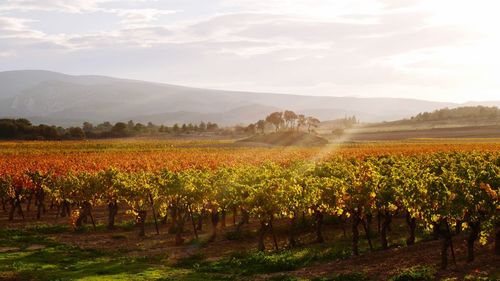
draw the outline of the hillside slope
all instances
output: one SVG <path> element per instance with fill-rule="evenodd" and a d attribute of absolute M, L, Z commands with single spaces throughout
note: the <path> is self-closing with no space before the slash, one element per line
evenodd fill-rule
<path fill-rule="evenodd" d="M 430 111 L 440 108 L 457 106 L 457 104 L 408 99 L 382 98 L 326 97 L 214 90 L 138 81 L 99 76 L 75 76 L 39 70 L 0 72 L 0 117 L 26 117 L 35 122 L 48 122 L 60 125 L 78 125 L 85 121 L 97 122 L 108 121 L 124 121 L 135 118 L 141 121 L 153 121 L 157 123 L 172 124 L 176 122 L 198 122 L 202 119 L 224 125 L 230 125 L 258 120 L 269 113 L 270 109 L 289 109 L 301 113 L 314 116 L 322 120 L 328 120 L 354 114 L 361 120 L 365 122 L 387 121 L 400 119 L 425 111 Z"/>
<path fill-rule="evenodd" d="M 389 122 L 374 123 L 368 124 L 358 124 L 350 128 L 345 128 L 338 122 L 331 121 L 323 122 L 319 125 L 318 132 L 332 138 L 346 140 L 362 141 L 385 140 L 396 140 L 426 138 L 500 138 L 500 109 L 496 107 L 474 106 L 468 106 L 449 109 L 445 108 L 430 112 L 424 112 L 406 119 Z M 337 136 L 333 133 L 337 129 L 342 129 L 342 136 Z"/>

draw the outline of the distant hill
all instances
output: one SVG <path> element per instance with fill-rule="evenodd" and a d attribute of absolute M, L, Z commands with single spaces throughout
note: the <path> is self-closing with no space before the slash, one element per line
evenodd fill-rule
<path fill-rule="evenodd" d="M 460 106 L 458 104 L 426 101 L 411 99 L 380 98 L 329 97 L 292 95 L 204 89 L 99 76 L 76 76 L 40 70 L 0 71 L 0 117 L 25 117 L 36 123 L 44 123 L 67 126 L 80 125 L 83 121 L 98 122 L 108 121 L 112 122 L 133 120 L 167 124 L 197 122 L 215 122 L 221 125 L 243 124 L 257 120 L 273 111 L 289 109 L 299 113 L 314 116 L 321 120 L 330 120 L 354 115 L 363 122 L 391 121 L 409 117 L 425 111 L 432 111 L 440 108 Z"/>
<path fill-rule="evenodd" d="M 467 107 L 449 108 L 445 108 L 429 112 L 420 113 L 410 118 L 396 121 L 365 124 L 358 124 L 351 128 L 344 130 L 344 139 L 351 140 L 394 140 L 424 138 L 496 138 L 500 137 L 500 109 L 496 107 L 476 106 L 465 106 Z M 333 135 L 331 122 L 323 122 L 317 130 L 324 135 Z"/>
<path fill-rule="evenodd" d="M 184 111 L 180 112 L 172 112 L 159 114 L 135 116 L 131 118 L 132 120 L 145 123 L 150 122 L 157 124 L 165 123 L 165 120 L 168 120 L 168 123 L 180 123 L 191 122 L 196 123 L 203 120 L 209 120 L 212 122 L 219 124 L 228 124 L 228 120 L 237 120 L 237 123 L 246 124 L 252 123 L 261 118 L 273 112 L 282 110 L 277 107 L 254 104 L 235 108 L 227 111 L 211 113 L 191 112 Z"/>
<path fill-rule="evenodd" d="M 447 108 L 436 110 L 432 112 L 424 112 L 412 117 L 407 121 L 414 122 L 436 121 L 457 120 L 480 120 L 484 119 L 489 120 L 493 120 L 500 119 L 500 110 L 498 107 L 474 106 L 468 106 L 464 107 L 460 107 L 451 109 Z"/>
<path fill-rule="evenodd" d="M 500 108 L 493 106 L 489 107 L 485 106 L 464 106 L 466 107 L 449 108 L 445 108 L 429 112 L 423 112 L 409 118 L 395 121 L 372 124 L 366 127 L 389 127 L 408 126 L 414 129 L 422 127 L 425 128 L 454 127 L 477 126 L 500 125 Z"/>

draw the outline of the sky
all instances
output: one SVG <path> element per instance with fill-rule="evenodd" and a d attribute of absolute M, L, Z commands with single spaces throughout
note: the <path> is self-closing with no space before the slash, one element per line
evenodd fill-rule
<path fill-rule="evenodd" d="M 500 100 L 500 16 L 500 1 L 492 0 L 459 1 L 455 0 L 180 0 L 0 0 L 0 71 L 24 69 L 44 69 L 78 75 L 91 74 L 208 88 L 311 95 L 370 97 L 398 97 L 455 102 Z"/>

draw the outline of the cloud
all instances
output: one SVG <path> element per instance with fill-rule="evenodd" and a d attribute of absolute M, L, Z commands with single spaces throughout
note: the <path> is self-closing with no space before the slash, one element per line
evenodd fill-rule
<path fill-rule="evenodd" d="M 87 11 L 93 11 L 97 10 L 100 3 L 105 3 L 110 1 L 104 0 L 73 0 L 69 1 L 63 0 L 42 0 L 44 1 L 36 0 L 5 0 L 0 6 L 0 11 L 53 11 L 73 13 L 81 13 Z"/>
<path fill-rule="evenodd" d="M 0 52 L 0 59 L 1 57 L 5 58 L 10 57 L 14 57 L 16 54 L 13 52 Z"/>
<path fill-rule="evenodd" d="M 38 0 L 8 0 L 0 5 L 0 12 L 17 12 L 42 11 L 49 12 L 72 13 L 106 13 L 113 14 L 121 18 L 124 25 L 128 26 L 145 24 L 155 21 L 161 16 L 179 12 L 175 10 L 151 8 L 133 8 L 134 4 L 138 3 L 142 5 L 149 3 L 154 3 L 157 1 L 145 0 L 122 1 L 112 0 L 46 0 L 42 1 Z M 125 8 L 127 3 L 133 7 Z"/>
<path fill-rule="evenodd" d="M 40 49 L 53 48 L 63 49 L 69 47 L 64 36 L 56 35 L 52 35 L 50 36 L 40 31 L 31 28 L 27 25 L 33 21 L 29 19 L 10 17 L 4 17 L 0 16 L 0 39 L 3 44 L 0 44 L 0 50 L 4 53 L 14 53 L 19 51 L 19 48 L 42 48 Z M 1 50 L 5 47 L 5 51 Z"/>
<path fill-rule="evenodd" d="M 396 9 L 412 7 L 419 4 L 421 1 L 417 0 L 379 0 L 384 6 L 384 8 L 389 9 Z"/>
<path fill-rule="evenodd" d="M 122 18 L 122 22 L 129 26 L 132 25 L 140 25 L 145 24 L 156 21 L 160 16 L 172 14 L 178 12 L 173 10 L 149 9 L 109 9 L 104 11 L 108 12 L 113 13 L 117 15 Z"/>
<path fill-rule="evenodd" d="M 436 21 L 436 11 L 422 8 L 422 1 L 362 0 L 337 1 L 317 0 L 247 0 L 206 0 L 211 9 L 203 9 L 202 13 L 189 8 L 191 4 L 170 6 L 168 1 L 150 1 L 78 0 L 74 1 L 50 0 L 45 1 L 13 0 L 0 3 L 0 55 L 5 67 L 49 68 L 56 70 L 80 73 L 97 73 L 206 87 L 223 87 L 246 90 L 277 91 L 296 93 L 329 94 L 337 93 L 366 95 L 383 94 L 384 87 L 389 91 L 407 91 L 418 98 L 430 89 L 454 88 L 480 68 L 474 60 L 452 70 L 449 62 L 471 54 L 469 47 L 482 39 L 472 31 L 459 25 Z M 83 23 L 66 18 L 68 26 L 77 25 L 79 32 L 45 32 L 42 24 L 29 16 L 36 14 L 48 16 L 72 15 L 77 13 L 87 15 L 114 15 L 115 25 L 104 25 L 99 31 L 85 31 Z M 446 54 L 457 54 L 445 59 Z"/>

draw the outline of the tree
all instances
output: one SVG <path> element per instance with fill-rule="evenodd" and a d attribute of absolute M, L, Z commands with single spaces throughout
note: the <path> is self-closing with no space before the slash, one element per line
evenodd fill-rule
<path fill-rule="evenodd" d="M 150 134 L 153 133 L 157 132 L 158 128 L 157 127 L 154 123 L 150 122 L 147 123 L 147 128 L 146 132 Z"/>
<path fill-rule="evenodd" d="M 270 123 L 274 125 L 275 127 L 275 131 L 278 131 L 281 127 L 284 122 L 283 115 L 283 113 L 281 112 L 274 112 L 272 113 L 266 117 L 265 121 Z"/>
<path fill-rule="evenodd" d="M 102 123 L 98 125 L 97 124 L 97 129 L 100 131 L 108 131 L 112 130 L 113 126 L 110 122 L 107 121 Z"/>
<path fill-rule="evenodd" d="M 208 128 L 207 127 L 206 123 L 202 121 L 202 123 L 201 121 L 199 125 L 199 129 L 200 131 L 204 131 Z"/>
<path fill-rule="evenodd" d="M 22 118 L 21 119 L 17 119 L 13 122 L 16 124 L 18 132 L 22 135 L 30 135 L 33 133 L 33 129 L 34 129 L 32 124 L 29 120 Z M 49 127 L 50 126 L 44 125 L 45 126 Z"/>
<path fill-rule="evenodd" d="M 129 120 L 127 124 L 128 131 L 129 130 L 133 130 L 135 125 L 133 121 L 134 120 Z"/>
<path fill-rule="evenodd" d="M 17 136 L 18 130 L 17 126 L 10 120 L 1 120 L 0 123 L 0 138 L 13 138 Z"/>
<path fill-rule="evenodd" d="M 127 124 L 126 124 L 122 122 L 118 122 L 112 127 L 111 131 L 114 135 L 119 136 L 124 136 L 126 134 L 127 130 Z"/>
<path fill-rule="evenodd" d="M 136 123 L 134 127 L 134 131 L 139 132 L 143 132 L 146 128 L 146 126 L 140 123 Z"/>
<path fill-rule="evenodd" d="M 256 124 L 256 128 L 259 130 L 261 130 L 261 133 L 264 134 L 265 129 L 266 121 L 262 120 L 259 120 Z"/>
<path fill-rule="evenodd" d="M 308 132 L 311 133 L 311 128 L 314 127 L 314 128 L 318 127 L 318 126 L 320 122 L 317 118 L 311 117 L 307 117 L 306 120 L 306 124 L 308 127 Z"/>
<path fill-rule="evenodd" d="M 178 133 L 180 129 L 178 124 L 177 123 L 175 124 L 174 125 L 172 129 L 174 133 Z"/>
<path fill-rule="evenodd" d="M 32 123 L 28 120 L 24 118 L 19 118 L 21 119 L 16 119 L 15 122 L 18 127 L 31 127 L 32 125 Z"/>
<path fill-rule="evenodd" d="M 88 133 L 94 130 L 94 126 L 89 122 L 84 122 L 82 128 L 85 133 Z"/>
<path fill-rule="evenodd" d="M 207 125 L 207 131 L 216 131 L 218 129 L 218 125 L 215 123 L 208 122 Z"/>
<path fill-rule="evenodd" d="M 307 122 L 305 115 L 301 114 L 297 116 L 297 131 L 299 131 L 301 126 L 307 125 L 306 124 L 306 120 Z"/>
<path fill-rule="evenodd" d="M 39 136 L 41 136 L 45 139 L 57 139 L 60 137 L 56 127 L 52 126 L 49 126 L 41 124 L 37 128 Z"/>
<path fill-rule="evenodd" d="M 77 139 L 82 140 L 80 139 L 85 139 L 85 133 L 83 129 L 79 127 L 72 127 L 68 129 L 68 134 L 71 139 Z"/>
<path fill-rule="evenodd" d="M 250 124 L 245 128 L 245 132 L 248 133 L 255 134 L 256 130 L 256 125 L 254 124 Z"/>
<path fill-rule="evenodd" d="M 298 116 L 293 111 L 287 110 L 283 113 L 283 117 L 285 121 L 285 123 L 287 128 L 293 129 L 295 125 L 295 121 L 297 120 Z"/>

